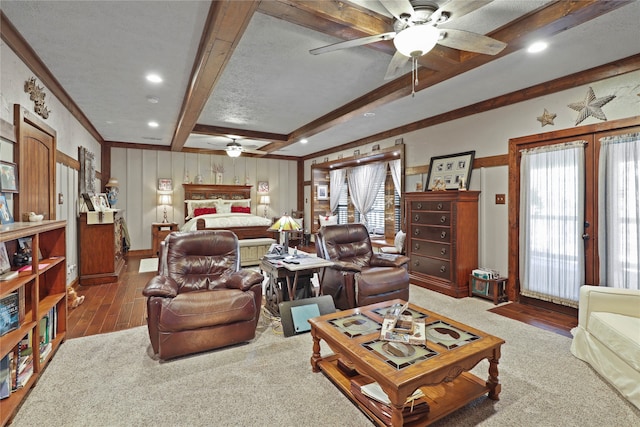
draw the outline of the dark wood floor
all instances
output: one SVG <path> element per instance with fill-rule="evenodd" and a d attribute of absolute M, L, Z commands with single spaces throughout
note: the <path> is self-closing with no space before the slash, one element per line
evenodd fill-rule
<path fill-rule="evenodd" d="M 91 286 L 79 286 L 77 290 L 79 295 L 85 295 L 85 302 L 77 308 L 69 310 L 67 334 L 67 338 L 73 338 L 122 330 L 146 324 L 146 302 L 141 290 L 156 272 L 138 273 L 141 257 L 129 256 L 126 260 L 126 266 L 120 282 L 111 284 Z M 564 315 L 552 311 L 523 304 L 509 303 L 492 309 L 489 311 L 547 330 L 566 336 L 571 337 L 570 330 L 577 325 L 577 319 L 573 316 Z"/>

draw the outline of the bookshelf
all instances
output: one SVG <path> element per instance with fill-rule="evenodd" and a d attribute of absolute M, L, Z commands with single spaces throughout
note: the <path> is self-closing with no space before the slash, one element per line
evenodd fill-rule
<path fill-rule="evenodd" d="M 18 222 L 0 226 L 0 241 L 6 246 L 10 261 L 18 245 L 18 239 L 30 239 L 32 251 L 31 271 L 21 271 L 17 277 L 4 281 L 0 281 L 0 299 L 18 291 L 20 296 L 20 318 L 17 328 L 0 336 L 0 359 L 13 353 L 19 344 L 29 342 L 32 348 L 33 362 L 33 373 L 21 388 L 12 391 L 9 397 L 0 400 L 2 407 L 0 418 L 0 425 L 4 426 L 9 423 L 27 395 L 30 389 L 34 385 L 65 338 L 67 322 L 66 287 L 66 221 L 47 220 L 36 223 Z M 49 344 L 41 347 L 41 338 Z"/>

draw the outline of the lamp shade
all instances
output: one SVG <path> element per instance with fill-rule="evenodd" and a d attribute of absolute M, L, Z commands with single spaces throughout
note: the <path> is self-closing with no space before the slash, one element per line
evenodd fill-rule
<path fill-rule="evenodd" d="M 171 205 L 172 203 L 172 196 L 169 194 L 162 194 L 159 196 L 158 203 L 160 205 Z"/>
<path fill-rule="evenodd" d="M 424 55 L 433 49 L 439 38 L 440 31 L 433 26 L 428 24 L 411 26 L 399 32 L 393 40 L 396 48 L 399 52 L 408 57 L 418 57 Z"/>
<path fill-rule="evenodd" d="M 260 204 L 263 205 L 269 205 L 270 203 L 270 196 L 266 195 L 264 195 L 260 197 Z"/>
<path fill-rule="evenodd" d="M 106 187 L 118 187 L 119 184 L 117 179 L 112 177 L 111 177 L 108 182 L 105 186 Z"/>
<path fill-rule="evenodd" d="M 268 231 L 293 231 L 300 230 L 300 226 L 290 215 L 285 214 L 268 229 Z"/>

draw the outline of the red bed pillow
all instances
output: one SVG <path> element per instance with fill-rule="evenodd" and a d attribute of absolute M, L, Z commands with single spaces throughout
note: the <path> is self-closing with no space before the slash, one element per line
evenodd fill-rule
<path fill-rule="evenodd" d="M 235 206 L 231 206 L 231 212 L 234 213 L 245 213 L 250 214 L 251 212 L 250 207 Z"/>
<path fill-rule="evenodd" d="M 207 214 L 215 214 L 216 212 L 216 208 L 210 208 L 207 207 L 203 208 L 198 208 L 194 209 L 194 215 L 195 217 Z"/>

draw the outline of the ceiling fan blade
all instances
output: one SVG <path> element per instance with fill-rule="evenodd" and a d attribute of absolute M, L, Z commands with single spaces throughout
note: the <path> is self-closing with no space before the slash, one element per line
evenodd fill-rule
<path fill-rule="evenodd" d="M 405 20 L 400 16 L 405 15 L 410 16 L 414 14 L 414 10 L 409 0 L 380 0 L 380 2 L 396 19 L 401 20 Z"/>
<path fill-rule="evenodd" d="M 444 3 L 434 14 L 435 15 L 436 13 L 438 18 L 443 12 L 448 14 L 449 18 L 447 19 L 450 20 L 455 19 L 461 17 L 486 5 L 492 2 L 494 0 L 476 0 L 472 1 L 466 0 L 450 0 Z"/>
<path fill-rule="evenodd" d="M 397 51 L 392 58 L 384 78 L 385 80 L 389 80 L 398 77 L 402 74 L 402 70 L 408 59 L 410 59 L 398 51 Z"/>
<path fill-rule="evenodd" d="M 508 44 L 505 43 L 487 36 L 462 30 L 454 29 L 440 29 L 441 33 L 445 36 L 440 40 L 437 43 L 450 48 L 484 54 L 491 55 L 495 55 L 501 52 Z"/>
<path fill-rule="evenodd" d="M 314 55 L 316 55 L 342 49 L 360 46 L 367 44 L 381 41 L 390 40 L 394 38 L 396 34 L 395 32 L 389 32 L 371 36 L 369 36 L 351 40 L 344 41 L 318 48 L 310 50 L 309 52 Z"/>

